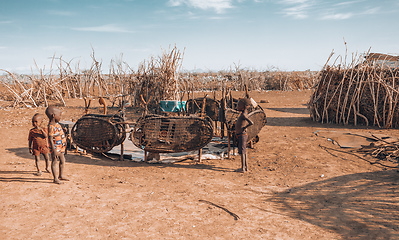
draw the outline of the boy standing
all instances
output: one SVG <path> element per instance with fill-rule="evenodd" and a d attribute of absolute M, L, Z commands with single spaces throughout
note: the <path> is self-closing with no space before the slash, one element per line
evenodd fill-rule
<path fill-rule="evenodd" d="M 54 179 L 54 183 L 59 184 L 63 183 L 59 180 L 70 181 L 65 176 L 65 158 L 64 154 L 66 149 L 66 139 L 65 134 L 59 122 L 61 118 L 62 111 L 54 106 L 50 106 L 45 110 L 46 114 L 49 119 L 48 132 L 50 146 L 52 161 L 51 167 Z M 59 173 L 58 178 L 56 172 L 56 164 L 59 159 Z"/>
<path fill-rule="evenodd" d="M 40 154 L 42 154 L 45 160 L 46 172 L 50 173 L 49 167 L 50 165 L 49 155 L 50 151 L 48 145 L 47 132 L 46 130 L 42 128 L 42 124 L 43 118 L 41 114 L 37 113 L 32 117 L 32 123 L 33 127 L 29 132 L 28 140 L 29 144 L 29 152 L 33 155 L 35 156 L 35 163 L 37 170 L 37 171 L 36 175 L 41 177 L 42 173 L 39 166 Z"/>
<path fill-rule="evenodd" d="M 247 110 L 251 104 L 251 101 L 247 98 L 242 98 L 244 99 L 240 99 L 237 105 L 237 110 L 242 112 L 241 113 L 238 118 L 235 125 L 235 133 L 238 139 L 238 152 L 241 156 L 241 169 L 236 170 L 239 172 L 244 172 L 248 171 L 247 160 L 247 153 L 246 149 L 248 137 L 246 129 L 254 123 L 249 119 L 247 114 Z"/>

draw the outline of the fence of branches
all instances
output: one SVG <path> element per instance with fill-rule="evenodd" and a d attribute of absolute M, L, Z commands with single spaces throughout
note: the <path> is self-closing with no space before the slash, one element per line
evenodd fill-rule
<path fill-rule="evenodd" d="M 0 77 L 0 99 L 9 101 L 11 106 L 29 106 L 33 107 L 46 106 L 51 102 L 56 102 L 66 106 L 66 99 L 73 98 L 95 97 L 99 96 L 108 98 L 113 103 L 122 97 L 133 105 L 137 105 L 144 101 L 155 104 L 161 100 L 178 100 L 187 91 L 218 91 L 223 89 L 236 90 L 244 90 L 244 84 L 251 90 L 288 90 L 309 89 L 314 85 L 316 73 L 311 71 L 301 71 L 287 72 L 276 69 L 265 71 L 247 70 L 238 68 L 227 71 L 194 73 L 181 71 L 183 53 L 175 47 L 156 57 L 152 57 L 139 65 L 137 70 L 132 69 L 127 63 L 120 60 L 112 60 L 108 71 L 102 70 L 102 63 L 95 58 L 94 51 L 91 56 L 92 62 L 90 69 L 81 70 L 78 63 L 68 62 L 61 58 L 53 58 L 52 66 L 58 66 L 46 72 L 38 68 L 40 74 L 30 75 L 19 75 L 0 69 L 4 73 Z"/>

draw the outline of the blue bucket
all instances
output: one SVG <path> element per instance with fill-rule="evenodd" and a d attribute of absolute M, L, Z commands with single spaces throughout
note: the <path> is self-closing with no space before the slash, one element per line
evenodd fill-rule
<path fill-rule="evenodd" d="M 183 110 L 181 109 L 185 110 L 186 101 L 182 101 L 172 100 L 162 100 L 164 101 L 160 101 L 159 106 L 160 106 L 160 110 L 164 112 L 179 112 Z"/>

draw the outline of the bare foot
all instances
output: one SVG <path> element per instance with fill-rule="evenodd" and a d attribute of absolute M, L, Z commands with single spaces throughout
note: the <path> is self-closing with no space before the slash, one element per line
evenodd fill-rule
<path fill-rule="evenodd" d="M 53 182 L 56 184 L 62 184 L 62 182 L 57 179 L 56 178 Z"/>
<path fill-rule="evenodd" d="M 47 173 L 51 173 L 49 169 L 46 169 L 45 173 L 46 172 Z"/>
<path fill-rule="evenodd" d="M 65 181 L 69 181 L 69 179 L 64 177 L 60 177 L 57 179 Z"/>
<path fill-rule="evenodd" d="M 40 171 L 39 171 L 34 174 L 37 176 L 42 176 L 42 172 Z"/>

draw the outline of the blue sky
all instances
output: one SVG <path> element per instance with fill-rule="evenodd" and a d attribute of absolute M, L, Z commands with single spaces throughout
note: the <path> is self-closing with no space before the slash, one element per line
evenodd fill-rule
<path fill-rule="evenodd" d="M 49 70 L 52 56 L 72 62 L 72 67 L 78 63 L 81 69 L 88 68 L 91 63 L 90 54 L 94 48 L 95 57 L 103 62 L 103 70 L 108 71 L 108 65 L 111 59 L 122 59 L 135 69 L 141 61 L 163 54 L 161 50 L 175 45 L 184 52 L 183 69 L 188 70 L 200 69 L 205 70 L 227 70 L 231 67 L 238 66 L 249 69 L 266 70 L 275 67 L 281 70 L 320 70 L 334 48 L 337 55 L 345 53 L 345 40 L 350 54 L 355 52 L 364 53 L 370 48 L 375 52 L 399 54 L 399 0 L 352 0 L 347 1 L 335 0 L 151 0 L 144 1 L 130 0 L 1 0 L 0 17 L 0 69 L 21 73 L 30 73 L 36 62 L 41 69 Z"/>

